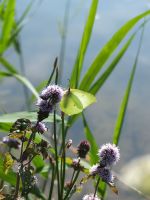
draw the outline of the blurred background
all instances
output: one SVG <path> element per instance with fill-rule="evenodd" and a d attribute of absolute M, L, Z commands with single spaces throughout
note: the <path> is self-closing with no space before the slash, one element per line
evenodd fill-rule
<path fill-rule="evenodd" d="M 62 55 L 61 65 L 62 69 L 61 85 L 66 88 L 68 87 L 70 74 L 75 60 L 91 1 L 89 0 L 65 0 L 57 1 L 44 0 L 38 1 L 35 0 L 29 13 L 26 18 L 25 25 L 20 35 L 21 46 L 23 54 L 24 72 L 27 78 L 31 81 L 34 86 L 38 86 L 41 81 L 48 79 L 53 67 L 53 63 L 57 55 L 59 59 Z M 121 159 L 115 170 L 119 177 L 129 185 L 133 185 L 143 189 L 138 185 L 145 183 L 145 194 L 150 196 L 150 157 L 144 155 L 150 155 L 150 150 L 149 146 L 150 142 L 150 90 L 148 89 L 150 84 L 150 68 L 149 64 L 150 52 L 150 42 L 149 38 L 150 30 L 150 24 L 146 23 L 143 42 L 133 86 L 119 144 L 121 155 Z M 86 113 L 89 125 L 100 146 L 104 143 L 112 142 L 112 135 L 119 108 L 135 58 L 140 35 L 138 34 L 129 48 L 127 52 L 112 74 L 101 89 L 97 96 L 97 103 L 86 110 Z M 122 25 L 130 19 L 150 8 L 150 1 L 146 0 L 125 0 L 121 1 L 115 0 L 107 0 L 105 1 L 100 1 L 90 42 L 84 63 L 84 67 L 83 74 L 103 46 Z M 5 78 L 0 83 L 0 106 L 1 112 L 15 112 L 25 110 L 26 108 L 22 87 L 14 78 Z M 119 189 L 119 199 L 137 200 L 146 199 L 126 185 L 118 181 L 117 185 Z M 74 125 L 69 134 L 69 138 L 72 138 L 74 144 L 78 144 L 84 136 L 82 124 L 79 119 Z M 12 47 L 5 53 L 5 57 L 20 71 L 20 64 L 17 56 Z M 19 17 L 31 0 L 17 0 L 17 11 L 16 16 Z M 149 177 L 149 181 L 141 178 L 138 183 L 131 183 L 140 172 L 147 173 L 144 177 Z M 108 188 L 108 199 L 116 199 L 116 197 Z M 133 177 L 129 180 L 130 175 L 139 167 Z M 85 190 L 92 192 L 92 188 L 88 185 Z M 73 199 L 81 199 L 79 195 Z M 64 27 L 64 17 L 66 23 Z M 32 109 L 36 109 L 34 105 Z M 60 50 L 63 46 L 63 51 Z M 133 162 L 127 167 L 130 162 Z"/>

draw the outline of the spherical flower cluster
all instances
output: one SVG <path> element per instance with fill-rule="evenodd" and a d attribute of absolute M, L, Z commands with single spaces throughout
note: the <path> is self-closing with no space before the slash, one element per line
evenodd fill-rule
<path fill-rule="evenodd" d="M 100 198 L 98 198 L 96 194 L 94 197 L 94 194 L 87 194 L 81 199 L 84 200 L 100 200 Z"/>
<path fill-rule="evenodd" d="M 112 173 L 109 168 L 105 167 L 101 168 L 98 168 L 98 173 L 99 175 L 102 179 L 104 181 L 107 183 L 113 183 L 114 179 L 114 177 Z"/>
<path fill-rule="evenodd" d="M 77 148 L 78 156 L 82 158 L 85 158 L 90 149 L 90 143 L 89 145 L 88 141 L 84 141 L 86 140 L 82 141 L 81 141 Z"/>
<path fill-rule="evenodd" d="M 50 113 L 52 112 L 55 105 L 60 102 L 62 97 L 64 93 L 63 89 L 57 85 L 50 85 L 46 87 L 41 93 L 40 97 L 37 102 L 36 104 L 39 108 L 38 117 L 38 121 L 41 121 L 49 116 L 49 112 Z"/>
<path fill-rule="evenodd" d="M 53 111 L 53 107 L 50 103 L 49 105 L 49 102 L 40 98 L 39 98 L 36 104 L 39 108 L 41 110 L 39 111 L 51 113 Z"/>
<path fill-rule="evenodd" d="M 101 145 L 103 146 L 99 149 L 98 154 L 99 158 L 100 156 L 101 161 L 101 165 L 104 166 L 110 166 L 117 163 L 119 161 L 120 157 L 119 148 L 114 144 L 107 143 L 109 144 Z"/>
<path fill-rule="evenodd" d="M 40 122 L 38 122 L 36 126 L 36 128 L 37 132 L 42 134 L 48 130 L 45 125 L 44 123 Z"/>
<path fill-rule="evenodd" d="M 112 164 L 116 164 L 119 161 L 120 157 L 119 149 L 116 145 L 108 143 L 108 144 L 103 145 L 99 150 L 98 153 L 100 160 L 100 162 L 95 165 L 92 166 L 89 170 L 90 175 L 92 176 L 99 175 L 104 182 L 109 183 L 113 183 L 114 181 L 114 177 L 112 173 L 110 167 L 111 169 Z"/>
<path fill-rule="evenodd" d="M 43 100 L 49 100 L 49 102 L 52 106 L 53 105 L 60 102 L 60 101 L 62 97 L 64 92 L 63 92 L 62 88 L 57 85 L 51 85 L 47 87 L 42 91 L 42 92 L 40 96 Z"/>

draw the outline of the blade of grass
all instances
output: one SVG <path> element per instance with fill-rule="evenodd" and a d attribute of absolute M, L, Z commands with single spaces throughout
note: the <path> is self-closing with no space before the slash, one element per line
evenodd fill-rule
<path fill-rule="evenodd" d="M 138 48 L 135 60 L 128 83 L 124 96 L 122 100 L 120 108 L 116 122 L 113 135 L 113 142 L 114 144 L 118 144 L 121 133 L 122 128 L 126 112 L 128 104 L 130 94 L 134 78 L 136 69 L 137 67 L 138 60 L 140 52 L 143 39 L 144 31 L 145 26 L 144 25 L 142 30 L 140 39 Z"/>
<path fill-rule="evenodd" d="M 7 46 L 7 44 L 10 38 L 13 27 L 15 20 L 15 9 L 16 1 L 14 0 L 9 0 L 7 5 L 6 8 L 4 17 L 4 21 L 2 29 L 2 35 L 0 41 L 0 54 L 2 54 Z"/>
<path fill-rule="evenodd" d="M 109 66 L 110 67 L 107 67 L 103 74 L 100 77 L 91 87 L 89 91 L 90 93 L 95 94 L 98 92 L 108 78 L 116 67 L 119 62 L 126 52 L 131 44 L 134 38 L 138 32 L 142 27 L 143 29 L 143 27 L 149 20 L 145 21 L 139 26 L 139 27 L 131 36 L 122 48 L 117 55 L 113 60 Z"/>
<path fill-rule="evenodd" d="M 92 0 L 92 2 L 90 8 L 89 14 L 85 25 L 84 30 L 82 37 L 81 43 L 79 49 L 76 59 L 76 61 L 72 71 L 70 82 L 70 86 L 73 88 L 77 88 L 80 77 L 80 75 L 82 68 L 85 55 L 88 45 L 90 40 L 93 27 L 98 4 L 99 1 L 97 0 Z"/>
<path fill-rule="evenodd" d="M 1 71 L 0 72 L 0 76 L 9 77 L 14 77 L 21 83 L 27 87 L 36 97 L 37 99 L 39 97 L 38 93 L 34 87 L 28 79 L 18 74 L 5 72 Z"/>
<path fill-rule="evenodd" d="M 0 56 L 0 62 L 4 68 L 5 67 L 9 72 L 14 73 L 18 73 L 16 69 L 7 61 L 4 57 Z"/>
<path fill-rule="evenodd" d="M 145 17 L 145 16 L 150 14 L 150 10 L 147 11 L 133 18 L 123 25 L 113 36 L 104 46 L 100 52 L 96 57 L 86 73 L 83 78 L 79 87 L 79 89 L 83 90 L 88 91 L 92 83 L 101 69 L 104 65 L 105 63 L 114 51 L 119 45 L 122 40 L 124 39 L 127 34 L 135 25 L 139 20 Z"/>
<path fill-rule="evenodd" d="M 119 52 L 112 62 L 109 66 L 100 77 L 91 87 L 89 91 L 90 93 L 95 94 L 96 94 L 103 85 L 113 71 L 117 65 L 118 63 L 121 59 L 127 50 L 133 40 L 133 39 L 135 35 L 134 33 L 129 39 L 127 42 Z"/>

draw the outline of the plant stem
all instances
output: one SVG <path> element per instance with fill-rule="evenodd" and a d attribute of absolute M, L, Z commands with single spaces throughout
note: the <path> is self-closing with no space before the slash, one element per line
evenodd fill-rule
<path fill-rule="evenodd" d="M 78 177 L 80 172 L 80 169 L 77 171 L 77 173 L 76 173 L 75 177 L 74 177 L 74 173 L 73 172 L 72 181 L 71 181 L 71 185 L 63 200 L 67 200 L 68 197 Z M 73 177 L 75 178 L 73 179 Z M 75 172 L 75 171 L 74 171 Z"/>
<path fill-rule="evenodd" d="M 19 171 L 17 174 L 16 186 L 15 195 L 15 199 L 17 199 L 19 191 L 20 178 Z"/>
<path fill-rule="evenodd" d="M 57 180 L 58 188 L 57 186 L 58 192 L 58 199 L 60 200 L 61 199 L 60 196 L 60 181 L 59 174 L 58 163 L 58 159 L 57 144 L 56 129 L 56 112 L 54 109 L 54 142 L 55 154 L 56 168 Z"/>
<path fill-rule="evenodd" d="M 95 198 L 96 194 L 100 180 L 102 178 L 99 177 L 96 184 L 95 189 L 94 196 Z"/>
<path fill-rule="evenodd" d="M 61 187 L 61 195 L 63 199 L 64 181 L 65 183 L 65 169 L 66 159 L 66 155 L 65 148 L 66 150 L 65 141 L 65 137 L 64 122 L 64 115 L 63 111 L 61 116 L 62 120 L 62 152 L 61 167 L 61 180 L 62 178 Z"/>
<path fill-rule="evenodd" d="M 53 189 L 54 185 L 55 175 L 56 174 L 55 169 L 53 164 L 52 168 L 51 172 L 52 172 L 51 182 L 49 194 L 48 200 L 51 200 L 52 198 Z"/>

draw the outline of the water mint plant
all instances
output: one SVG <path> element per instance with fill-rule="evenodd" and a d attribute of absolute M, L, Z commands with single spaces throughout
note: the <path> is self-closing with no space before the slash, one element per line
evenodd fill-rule
<path fill-rule="evenodd" d="M 0 146 L 2 150 L 0 154 L 0 199 L 13 200 L 30 200 L 34 199 L 51 200 L 67 200 L 71 199 L 80 192 L 83 200 L 96 200 L 105 199 L 106 186 L 110 187 L 115 194 L 119 194 L 115 181 L 115 177 L 112 170 L 120 159 L 120 152 L 118 146 L 122 128 L 135 73 L 143 36 L 144 27 L 148 20 L 141 23 L 125 42 L 125 37 L 134 26 L 142 19 L 150 14 L 149 10 L 142 13 L 125 23 L 113 36 L 98 53 L 94 59 L 90 60 L 90 65 L 83 70 L 87 50 L 90 40 L 98 6 L 98 0 L 92 0 L 88 16 L 85 25 L 81 41 L 71 73 L 67 86 L 61 87 L 60 78 L 61 74 L 58 73 L 62 66 L 58 66 L 58 58 L 56 58 L 52 72 L 44 84 L 42 83 L 43 89 L 35 88 L 32 84 L 18 68 L 8 61 L 7 56 L 10 47 L 16 52 L 19 58 L 21 67 L 23 60 L 19 34 L 23 27 L 24 23 L 24 19 L 31 7 L 29 4 L 19 20 L 16 15 L 16 0 L 2 0 L 0 3 L 0 63 L 5 70 L 0 72 L 1 78 L 12 77 L 32 92 L 33 96 L 28 99 L 28 93 L 24 89 L 26 104 L 28 111 L 13 113 L 15 115 L 10 119 L 8 114 L 1 117 L 0 129 L 9 134 L 1 139 Z M 116 125 L 114 130 L 112 143 L 103 144 L 99 150 L 99 143 L 90 129 L 89 123 L 87 122 L 85 109 L 92 104 L 96 102 L 96 95 L 117 66 L 121 59 L 127 51 L 133 40 L 141 29 L 142 30 L 139 45 L 134 64 L 132 68 L 128 83 L 117 118 Z M 78 145 L 74 144 L 74 138 L 70 139 L 69 130 L 80 116 L 83 121 L 85 136 Z M 83 194 L 83 189 L 89 181 L 91 186 L 89 194 Z M 66 35 L 64 28 L 63 38 Z M 103 72 L 99 73 L 104 66 Z M 122 47 L 118 48 L 123 42 Z"/>

